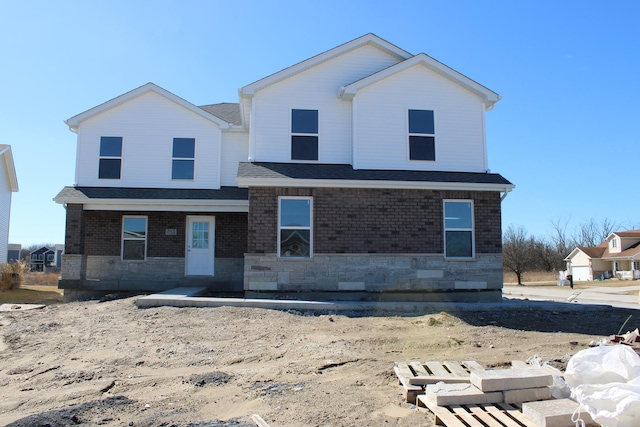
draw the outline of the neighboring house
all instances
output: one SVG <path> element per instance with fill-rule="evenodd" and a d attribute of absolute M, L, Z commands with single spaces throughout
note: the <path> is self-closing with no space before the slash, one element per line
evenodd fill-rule
<path fill-rule="evenodd" d="M 20 244 L 8 244 L 7 257 L 7 262 L 11 263 L 14 262 L 18 261 L 21 259 L 21 255 L 22 245 Z"/>
<path fill-rule="evenodd" d="M 567 266 L 567 274 L 573 274 L 573 281 L 588 281 L 603 278 L 615 277 L 626 280 L 635 280 L 640 279 L 640 230 L 611 232 L 606 240 L 596 247 L 576 247 L 565 259 Z"/>
<path fill-rule="evenodd" d="M 30 265 L 30 271 L 42 272 L 49 268 L 54 267 L 55 255 L 55 251 L 49 248 L 45 247 L 41 247 L 29 253 Z"/>
<path fill-rule="evenodd" d="M 43 247 L 37 249 L 29 253 L 30 266 L 30 270 L 42 272 L 48 269 L 60 269 L 62 264 L 62 256 L 64 253 L 64 245 L 60 244 L 56 244 L 53 248 Z"/>
<path fill-rule="evenodd" d="M 197 106 L 151 83 L 115 98 L 65 121 L 77 135 L 76 185 L 64 188 L 54 200 L 66 207 L 66 247 L 59 286 L 69 295 L 83 296 L 90 291 L 138 290 L 151 291 L 198 284 L 217 289 L 237 289 L 249 296 L 277 296 L 346 299 L 383 299 L 500 301 L 502 285 L 501 201 L 514 186 L 505 178 L 489 171 L 484 116 L 500 98 L 496 93 L 426 55 L 413 55 L 369 33 L 239 89 L 239 102 Z"/>
<path fill-rule="evenodd" d="M 12 193 L 18 191 L 18 183 L 11 149 L 11 145 L 0 144 L 0 263 L 4 263 L 8 262 L 8 244 L 10 220 L 11 203 Z"/>

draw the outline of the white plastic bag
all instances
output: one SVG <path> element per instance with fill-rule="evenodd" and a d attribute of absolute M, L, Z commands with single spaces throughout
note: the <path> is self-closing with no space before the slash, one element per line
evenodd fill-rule
<path fill-rule="evenodd" d="M 605 427 L 635 427 L 640 426 L 640 357 L 629 347 L 622 345 L 600 346 L 580 351 L 569 360 L 565 373 L 565 379 L 570 388 L 574 397 L 592 417 L 594 421 Z"/>

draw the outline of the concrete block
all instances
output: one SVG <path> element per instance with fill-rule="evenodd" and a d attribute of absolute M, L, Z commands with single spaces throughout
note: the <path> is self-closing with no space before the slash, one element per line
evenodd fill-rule
<path fill-rule="evenodd" d="M 442 278 L 444 277 L 444 271 L 442 270 L 417 270 L 417 278 L 421 279 Z"/>
<path fill-rule="evenodd" d="M 365 290 L 365 283 L 363 282 L 338 282 L 338 290 L 356 291 Z"/>
<path fill-rule="evenodd" d="M 532 422 L 541 427 L 572 427 L 577 425 L 571 421 L 572 415 L 578 407 L 579 404 L 569 399 L 553 399 L 549 400 L 524 403 L 522 407 L 523 415 Z M 595 424 L 591 416 L 583 410 L 580 415 L 585 424 Z"/>
<path fill-rule="evenodd" d="M 467 383 L 453 384 L 455 383 L 446 383 L 442 384 L 430 384 L 426 386 L 425 391 L 426 396 L 429 401 L 438 406 L 457 405 L 482 404 L 498 403 L 502 401 L 504 395 L 500 392 L 484 393 L 476 387 Z"/>
<path fill-rule="evenodd" d="M 455 289 L 487 289 L 487 282 L 485 281 L 455 281 L 454 284 Z"/>
<path fill-rule="evenodd" d="M 550 387 L 539 387 L 541 388 L 536 388 L 513 390 L 509 390 L 503 391 L 504 399 L 504 403 L 518 403 L 536 401 L 551 399 L 552 395 Z"/>
<path fill-rule="evenodd" d="M 251 290 L 278 290 L 278 283 L 276 282 L 266 282 L 250 281 L 249 284 L 248 289 Z"/>
<path fill-rule="evenodd" d="M 524 389 L 552 386 L 554 377 L 542 368 L 517 368 L 515 369 L 501 369 L 472 372 L 470 376 L 470 382 L 484 392 Z"/>

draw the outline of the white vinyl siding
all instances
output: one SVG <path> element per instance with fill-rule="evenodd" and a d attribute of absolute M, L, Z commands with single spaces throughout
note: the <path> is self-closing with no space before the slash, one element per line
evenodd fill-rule
<path fill-rule="evenodd" d="M 239 162 L 246 162 L 248 159 L 248 133 L 242 132 L 222 132 L 221 157 L 222 161 L 220 166 L 221 170 L 221 186 L 237 186 L 237 175 Z"/>
<path fill-rule="evenodd" d="M 428 170 L 482 172 L 486 172 L 486 150 L 484 128 L 484 106 L 480 97 L 459 85 L 419 64 L 359 90 L 354 99 L 354 168 L 362 169 Z M 436 131 L 435 146 L 436 160 L 432 162 L 409 161 L 407 138 L 407 113 L 408 109 L 425 110 L 433 110 L 436 118 Z"/>
<path fill-rule="evenodd" d="M 6 162 L 0 161 L 0 263 L 4 263 L 7 262 L 7 253 L 10 223 L 10 214 L 12 194 L 9 182 L 7 178 L 7 173 L 5 163 Z"/>
<path fill-rule="evenodd" d="M 291 135 L 290 122 L 292 109 L 312 108 L 319 110 L 319 129 L 321 129 L 321 140 L 319 146 L 319 163 L 351 163 L 351 105 L 337 97 L 340 87 L 353 82 L 396 63 L 396 58 L 372 46 L 367 45 L 346 53 L 256 92 L 253 101 L 253 105 L 251 129 L 254 147 L 253 151 L 254 161 L 291 162 Z"/>
<path fill-rule="evenodd" d="M 220 187 L 220 147 L 221 131 L 218 125 L 153 92 L 149 92 L 84 121 L 78 129 L 77 176 L 77 186 L 108 186 L 148 188 L 204 188 L 215 189 Z M 121 135 L 123 140 L 121 180 L 98 180 L 100 136 Z M 171 180 L 171 172 L 173 137 L 186 136 L 196 139 L 195 166 L 195 175 L 193 180 Z"/>

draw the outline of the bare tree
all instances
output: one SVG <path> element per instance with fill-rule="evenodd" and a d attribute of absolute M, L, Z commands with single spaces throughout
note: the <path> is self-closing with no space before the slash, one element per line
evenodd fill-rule
<path fill-rule="evenodd" d="M 533 267 L 535 259 L 533 253 L 534 239 L 530 238 L 524 228 L 520 226 L 515 229 L 511 224 L 504 233 L 503 238 L 503 261 L 504 269 L 515 273 L 518 281 L 518 285 L 523 285 L 522 280 L 523 273 Z"/>
<path fill-rule="evenodd" d="M 607 218 L 601 221 L 597 221 L 592 218 L 590 220 L 579 225 L 577 233 L 574 237 L 577 246 L 596 246 L 603 242 L 608 236 L 612 232 L 621 226 L 617 223 L 612 221 Z"/>

